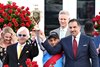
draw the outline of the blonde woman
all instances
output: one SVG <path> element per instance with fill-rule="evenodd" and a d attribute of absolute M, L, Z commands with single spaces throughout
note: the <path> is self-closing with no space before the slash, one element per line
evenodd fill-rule
<path fill-rule="evenodd" d="M 12 28 L 8 27 L 4 27 L 2 31 L 0 33 L 1 37 L 0 38 L 0 57 L 1 61 L 5 61 L 4 60 L 6 54 L 6 50 L 7 46 L 8 46 L 17 42 L 17 38 L 15 33 L 14 32 Z"/>

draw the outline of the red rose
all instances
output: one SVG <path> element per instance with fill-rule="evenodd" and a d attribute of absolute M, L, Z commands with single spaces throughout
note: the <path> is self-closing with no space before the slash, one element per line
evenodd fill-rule
<path fill-rule="evenodd" d="M 0 14 L 4 12 L 3 10 L 0 10 Z"/>
<path fill-rule="evenodd" d="M 27 27 L 31 26 L 30 25 L 27 21 L 26 26 Z"/>
<path fill-rule="evenodd" d="M 12 13 L 12 9 L 11 8 L 8 12 L 10 15 Z"/>
<path fill-rule="evenodd" d="M 4 21 L 4 19 L 2 18 L 0 18 L 0 23 L 3 23 Z"/>
<path fill-rule="evenodd" d="M 28 58 L 26 61 L 26 65 L 30 65 L 31 63 L 31 59 Z"/>
<path fill-rule="evenodd" d="M 10 20 L 11 18 L 11 16 L 7 16 L 7 19 Z"/>
<path fill-rule="evenodd" d="M 25 17 L 27 18 L 25 19 L 29 21 L 31 19 L 29 17 Z"/>
<path fill-rule="evenodd" d="M 33 60 L 32 65 L 37 65 L 37 63 L 38 62 L 34 61 Z"/>
<path fill-rule="evenodd" d="M 19 25 L 21 26 L 25 26 L 25 23 L 24 22 Z"/>
<path fill-rule="evenodd" d="M 94 22 L 98 19 L 95 18 L 93 18 L 92 21 Z"/>
<path fill-rule="evenodd" d="M 8 24 L 4 24 L 3 27 L 6 27 L 7 25 Z"/>
<path fill-rule="evenodd" d="M 12 6 L 16 6 L 16 3 L 14 2 L 12 2 Z"/>
<path fill-rule="evenodd" d="M 26 7 L 22 6 L 21 9 L 24 9 Z"/>
<path fill-rule="evenodd" d="M 19 15 L 19 12 L 17 11 L 16 10 L 15 15 Z"/>
<path fill-rule="evenodd" d="M 17 27 L 18 27 L 19 24 L 16 22 L 14 22 L 14 26 Z"/>
<path fill-rule="evenodd" d="M 95 30 L 92 34 L 96 36 L 98 36 L 100 34 L 97 32 Z"/>
<path fill-rule="evenodd" d="M 20 12 L 22 10 L 19 8 L 17 8 L 17 11 Z"/>
<path fill-rule="evenodd" d="M 8 64 L 5 64 L 4 67 L 9 67 Z"/>
<path fill-rule="evenodd" d="M 7 17 L 9 15 L 5 12 L 3 13 L 2 14 L 3 17 Z"/>
<path fill-rule="evenodd" d="M 29 9 L 29 7 L 27 7 L 26 10 L 27 12 Z"/>
<path fill-rule="evenodd" d="M 15 18 L 13 18 L 12 21 L 13 23 L 17 22 Z"/>
<path fill-rule="evenodd" d="M 38 65 L 33 66 L 36 67 L 38 67 Z"/>
<path fill-rule="evenodd" d="M 24 14 L 25 16 L 26 12 L 25 9 L 24 11 L 23 9 L 22 14 Z"/>
<path fill-rule="evenodd" d="M 8 26 L 12 27 L 12 23 L 10 22 L 9 21 Z"/>
<path fill-rule="evenodd" d="M 30 13 L 31 12 L 27 11 L 27 14 L 30 15 Z"/>

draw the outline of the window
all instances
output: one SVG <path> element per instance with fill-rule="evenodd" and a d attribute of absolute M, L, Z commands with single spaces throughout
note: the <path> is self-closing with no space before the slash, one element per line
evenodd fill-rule
<path fill-rule="evenodd" d="M 92 19 L 95 15 L 95 0 L 78 0 L 77 3 L 77 19 L 82 23 L 80 24 L 85 24 L 85 22 Z"/>
<path fill-rule="evenodd" d="M 59 27 L 58 16 L 59 11 L 62 10 L 62 0 L 45 0 L 45 34 L 48 35 L 50 31 L 58 27 Z"/>

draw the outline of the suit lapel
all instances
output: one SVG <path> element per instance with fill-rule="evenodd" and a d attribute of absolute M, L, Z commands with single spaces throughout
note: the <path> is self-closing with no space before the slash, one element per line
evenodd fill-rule
<path fill-rule="evenodd" d="M 65 36 L 69 36 L 70 34 L 69 29 L 67 29 L 66 34 Z"/>
<path fill-rule="evenodd" d="M 14 56 L 15 54 L 14 58 L 15 56 L 16 60 L 18 59 L 17 54 L 17 44 L 18 44 L 17 42 L 14 46 L 14 49 L 11 50 L 14 51 L 13 54 Z"/>
<path fill-rule="evenodd" d="M 80 36 L 79 43 L 78 47 L 77 56 L 78 57 L 82 49 L 82 47 L 85 41 L 83 36 L 81 34 Z"/>
<path fill-rule="evenodd" d="M 69 55 L 72 59 L 74 57 L 72 45 L 72 36 L 70 37 L 69 38 L 68 50 Z"/>
<path fill-rule="evenodd" d="M 60 28 L 59 29 L 58 27 L 57 32 L 60 37 Z"/>

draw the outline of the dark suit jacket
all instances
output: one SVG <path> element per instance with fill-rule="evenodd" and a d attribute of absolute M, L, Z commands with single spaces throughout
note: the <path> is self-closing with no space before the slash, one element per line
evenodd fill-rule
<path fill-rule="evenodd" d="M 36 41 L 32 44 L 26 44 L 23 49 L 21 53 L 20 57 L 18 60 L 17 53 L 17 45 L 18 43 L 12 45 L 7 47 L 7 54 L 5 59 L 4 64 L 8 64 L 9 66 L 10 67 L 19 67 L 21 64 L 23 67 L 27 67 L 25 62 L 27 58 L 30 58 L 32 61 L 33 57 L 37 56 L 39 52 L 38 49 Z"/>
<path fill-rule="evenodd" d="M 93 38 L 93 40 L 96 46 L 96 48 L 98 48 L 100 43 L 100 35 L 98 36 Z M 99 67 L 100 67 L 100 53 L 98 54 L 99 62 Z"/>
<path fill-rule="evenodd" d="M 98 58 L 95 46 L 91 39 L 92 38 L 90 38 L 86 36 L 81 34 L 80 37 L 79 42 L 77 55 L 75 60 L 72 47 L 72 36 L 69 36 L 64 38 L 60 41 L 61 42 L 57 44 L 54 48 L 47 44 L 49 44 L 46 39 L 46 41 L 45 41 L 43 46 L 44 46 L 47 51 L 51 54 L 56 54 L 61 52 L 64 51 L 65 57 L 65 66 L 63 67 L 99 67 Z M 91 65 L 90 59 L 91 57 L 92 63 Z"/>

